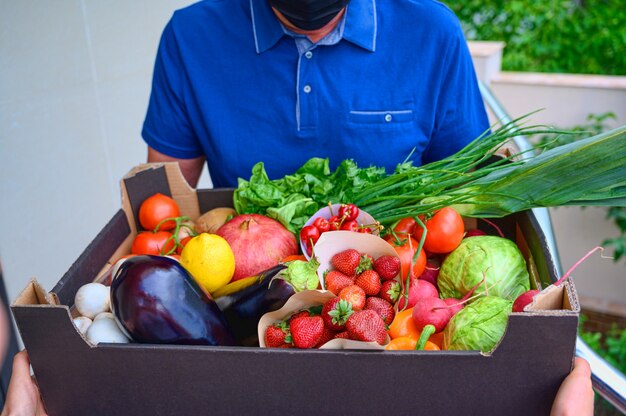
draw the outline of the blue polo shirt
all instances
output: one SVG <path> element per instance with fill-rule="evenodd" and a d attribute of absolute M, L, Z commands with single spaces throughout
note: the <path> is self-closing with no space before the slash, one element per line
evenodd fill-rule
<path fill-rule="evenodd" d="M 488 121 L 463 33 L 454 14 L 443 4 L 430 0 L 351 0 L 338 29 L 317 44 L 306 43 L 286 31 L 274 15 L 267 0 L 206 0 L 176 11 L 164 30 L 156 59 L 151 96 L 142 134 L 147 144 L 161 153 L 183 159 L 205 155 L 214 187 L 236 186 L 238 177 L 249 179 L 253 164 L 262 160 L 271 180 L 293 172 L 311 157 L 328 157 L 333 170 L 343 159 L 352 158 L 361 166 L 383 166 L 390 172 L 410 155 L 416 165 L 440 159 L 457 151 L 488 129 Z"/>

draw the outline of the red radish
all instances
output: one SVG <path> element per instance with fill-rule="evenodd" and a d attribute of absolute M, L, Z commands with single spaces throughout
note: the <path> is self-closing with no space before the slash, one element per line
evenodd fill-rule
<path fill-rule="evenodd" d="M 487 233 L 479 229 L 471 229 L 467 231 L 464 237 L 465 238 L 476 236 L 482 236 L 487 235 Z"/>
<path fill-rule="evenodd" d="M 451 316 L 453 316 L 458 312 L 464 307 L 465 303 L 467 303 L 472 295 L 479 286 L 484 283 L 486 277 L 482 277 L 484 278 L 474 286 L 460 299 L 453 298 L 449 298 L 443 299 L 448 306 Z"/>
<path fill-rule="evenodd" d="M 445 328 L 452 316 L 450 309 L 444 300 L 437 297 L 430 297 L 428 298 L 424 298 L 418 301 L 413 308 L 412 316 L 417 328 L 421 331 L 428 325 L 433 325 L 435 329 L 435 332 L 441 332 Z"/>
<path fill-rule="evenodd" d="M 232 281 L 255 275 L 269 268 L 277 265 L 281 260 L 290 255 L 298 254 L 298 245 L 295 236 L 280 223 L 274 219 L 258 214 L 242 214 L 234 217 L 219 228 L 216 233 L 228 242 L 233 252 L 235 259 L 235 270 Z"/>
<path fill-rule="evenodd" d="M 516 298 L 513 304 L 512 309 L 513 312 L 523 312 L 525 307 L 532 302 L 534 296 L 541 292 L 536 289 L 532 289 L 523 293 Z"/>
<path fill-rule="evenodd" d="M 427 262 L 427 264 L 425 268 L 423 273 L 420 275 L 419 279 L 426 281 L 427 281 L 437 287 L 437 279 L 439 274 L 439 270 L 440 268 L 431 262 Z"/>
<path fill-rule="evenodd" d="M 437 288 L 432 284 L 424 280 L 411 278 L 408 293 L 408 308 L 413 307 L 420 299 L 434 297 L 438 298 L 439 294 Z M 404 293 L 399 297 L 398 306 L 399 310 L 405 310 L 406 297 Z"/>
<path fill-rule="evenodd" d="M 461 300 L 454 298 L 445 298 L 447 299 L 443 299 L 443 300 L 446 304 L 447 305 L 452 316 L 453 316 L 462 309 L 463 309 L 464 304 Z"/>
<path fill-rule="evenodd" d="M 533 301 L 534 296 L 541 292 L 536 289 L 532 289 L 525 292 L 518 296 L 514 302 L 512 308 L 512 312 L 524 312 L 524 308 Z M 552 286 L 559 286 L 574 270 L 580 264 L 596 251 L 599 250 L 603 251 L 603 247 L 595 247 L 579 260 L 560 278 Z"/>

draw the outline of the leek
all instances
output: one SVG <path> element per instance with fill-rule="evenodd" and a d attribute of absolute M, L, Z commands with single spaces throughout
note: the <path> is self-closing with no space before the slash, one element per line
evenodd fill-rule
<path fill-rule="evenodd" d="M 626 126 L 548 150 L 532 158 L 517 161 L 519 154 L 489 162 L 490 157 L 513 135 L 534 134 L 532 130 L 513 130 L 512 125 L 507 125 L 490 135 L 476 140 L 455 155 L 427 165 L 400 170 L 375 184 L 368 184 L 354 192 L 353 202 L 386 226 L 402 218 L 431 212 L 446 206 L 451 206 L 464 216 L 475 217 L 500 217 L 532 208 L 577 205 L 626 206 Z"/>

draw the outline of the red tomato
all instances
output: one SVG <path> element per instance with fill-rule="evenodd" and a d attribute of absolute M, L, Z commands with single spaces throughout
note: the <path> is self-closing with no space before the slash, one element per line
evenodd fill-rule
<path fill-rule="evenodd" d="M 147 231 L 143 231 L 138 233 L 133 241 L 131 251 L 133 254 L 144 255 L 142 254 L 161 255 L 169 253 L 174 250 L 175 244 L 172 233 L 165 231 L 151 232 Z"/>
<path fill-rule="evenodd" d="M 180 255 L 185 245 L 191 240 L 192 236 L 188 236 L 179 241 L 179 245 L 176 248 L 176 253 Z"/>
<path fill-rule="evenodd" d="M 460 243 L 464 235 L 465 230 L 462 217 L 452 208 L 446 207 L 439 210 L 430 218 L 424 219 L 420 216 L 426 227 L 427 232 L 424 247 L 428 252 L 441 254 L 453 251 Z M 422 227 L 418 223 L 415 227 L 413 235 L 416 240 L 420 241 L 423 231 Z"/>
<path fill-rule="evenodd" d="M 407 238 L 398 245 L 393 239 L 387 241 L 394 249 L 400 258 L 401 264 L 401 278 L 405 280 L 409 270 L 415 253 L 416 253 L 419 244 L 414 238 Z M 411 277 L 418 278 L 423 272 L 426 266 L 427 258 L 424 250 L 420 250 L 420 252 L 412 270 Z"/>
<path fill-rule="evenodd" d="M 400 220 L 397 225 L 392 229 L 396 234 L 400 238 L 413 233 L 416 226 L 416 222 L 414 218 L 408 217 Z"/>
<path fill-rule="evenodd" d="M 154 231 L 158 224 L 162 221 L 168 218 L 180 217 L 180 211 L 177 203 L 171 198 L 163 194 L 157 193 L 144 200 L 139 209 L 139 220 L 141 225 L 145 230 Z M 159 231 L 165 231 L 175 228 L 176 224 L 174 221 L 167 221 L 159 226 Z"/>

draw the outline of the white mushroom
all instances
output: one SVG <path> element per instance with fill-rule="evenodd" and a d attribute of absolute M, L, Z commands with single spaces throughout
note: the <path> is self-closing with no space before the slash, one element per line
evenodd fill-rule
<path fill-rule="evenodd" d="M 102 284 L 93 282 L 86 284 L 80 287 L 75 296 L 75 307 L 81 315 L 93 319 L 98 313 L 110 311 L 110 288 Z"/>
<path fill-rule="evenodd" d="M 94 317 L 93 321 L 106 318 L 111 319 L 115 319 L 115 318 L 112 312 L 102 312 L 100 313 Z"/>
<path fill-rule="evenodd" d="M 80 316 L 73 319 L 73 322 L 76 327 L 81 333 L 85 334 L 87 330 L 92 323 L 91 319 L 84 316 Z"/>
<path fill-rule="evenodd" d="M 119 328 L 115 320 L 115 319 L 104 317 L 94 321 L 88 329 L 86 335 L 88 340 L 94 344 L 97 344 L 102 342 L 107 343 L 129 343 L 130 341 Z"/>

